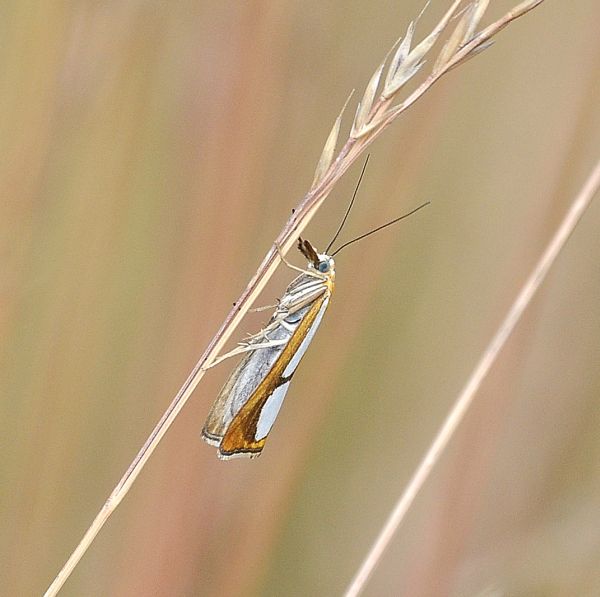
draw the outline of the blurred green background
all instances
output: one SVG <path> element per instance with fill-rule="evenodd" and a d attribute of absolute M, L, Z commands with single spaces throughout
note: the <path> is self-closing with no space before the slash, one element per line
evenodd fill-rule
<path fill-rule="evenodd" d="M 422 6 L 422 1 L 153 2 L 141 0 L 36 2 L 5 0 L 0 4 L 1 364 L 1 594 L 40 595 L 66 559 L 189 372 L 310 182 L 325 138 L 350 89 L 362 89 L 385 53 Z M 447 76 L 374 145 L 357 205 L 342 236 L 345 241 L 430 199 L 432 206 L 394 228 L 345 250 L 337 260 L 337 288 L 325 321 L 299 371 L 261 459 L 222 463 L 198 435 L 207 412 L 233 362 L 211 371 L 62 591 L 68 596 L 294 596 L 339 594 L 349 581 L 483 349 L 600 152 L 600 6 L 596 0 L 548 2 L 501 33 L 494 48 Z M 597 200 L 584 218 L 481 391 L 474 406 L 367 587 L 368 596 L 600 595 L 600 310 L 600 206 Z M 357 165 L 336 189 L 305 234 L 321 249 L 327 244 L 340 219 L 358 175 Z M 260 300 L 271 305 L 291 277 L 282 267 Z M 418 27 L 422 36 L 450 3 L 435 0 Z M 236 337 L 256 330 L 268 314 L 249 315 Z M 492 2 L 485 25 L 515 3 Z"/>

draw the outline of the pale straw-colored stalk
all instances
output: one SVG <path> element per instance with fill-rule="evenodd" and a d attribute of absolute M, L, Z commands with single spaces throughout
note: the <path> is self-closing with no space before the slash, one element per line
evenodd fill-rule
<path fill-rule="evenodd" d="M 254 275 L 202 355 L 200 359 L 96 517 L 76 548 L 45 593 L 46 597 L 56 595 L 100 530 L 127 493 L 155 449 L 212 363 L 220 352 L 273 274 L 279 263 L 278 247 L 285 254 L 308 224 L 340 178 L 373 141 L 405 110 L 424 94 L 445 73 L 474 56 L 490 45 L 489 40 L 509 23 L 540 4 L 544 0 L 530 0 L 523 2 L 483 30 L 476 32 L 477 26 L 487 7 L 488 0 L 475 0 L 459 13 L 463 0 L 455 0 L 435 28 L 421 42 L 411 49 L 416 21 L 410 24 L 403 40 L 394 46 L 372 77 L 359 103 L 349 136 L 336 154 L 343 112 L 337 118 L 322 152 L 311 188 L 293 212 Z M 398 96 L 404 85 L 421 70 L 439 38 L 456 15 L 459 15 L 455 32 L 450 36 L 429 75 L 408 97 L 400 102 Z"/>
<path fill-rule="evenodd" d="M 345 593 L 345 597 L 355 597 L 360 594 L 400 525 L 414 500 L 460 424 L 472 403 L 478 390 L 512 332 L 551 268 L 562 249 L 593 198 L 600 188 L 600 160 L 573 202 L 569 210 L 518 294 L 501 324 L 487 346 L 459 395 L 453 407 L 409 482 Z"/>

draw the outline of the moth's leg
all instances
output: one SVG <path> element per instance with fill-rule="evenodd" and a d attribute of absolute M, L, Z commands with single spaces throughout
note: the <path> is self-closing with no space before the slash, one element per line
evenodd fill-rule
<path fill-rule="evenodd" d="M 267 305 L 260 307 L 253 308 L 249 309 L 249 312 L 260 312 L 272 309 L 275 309 L 279 307 L 279 299 L 278 299 L 276 304 L 274 305 Z"/>
<path fill-rule="evenodd" d="M 281 317 L 278 317 L 268 325 L 255 334 L 247 334 L 246 340 L 240 344 L 247 344 L 253 340 L 260 338 L 265 338 L 268 340 L 270 340 L 267 334 L 272 331 L 276 329 L 280 325 L 280 321 Z M 282 312 L 282 318 L 284 313 Z M 287 311 L 284 312 L 287 313 Z"/>
<path fill-rule="evenodd" d="M 269 340 L 263 343 L 246 344 L 240 345 L 234 349 L 224 354 L 217 357 L 208 365 L 202 368 L 206 371 L 227 359 L 248 352 L 252 352 L 257 350 L 275 347 L 283 345 L 287 343 L 290 339 L 283 339 L 279 340 Z"/>
<path fill-rule="evenodd" d="M 279 257 L 284 264 L 289 268 L 295 271 L 320 279 L 324 279 L 326 277 L 321 274 L 315 271 L 300 268 L 290 263 L 284 256 L 278 243 L 275 243 L 275 246 L 278 253 Z"/>
<path fill-rule="evenodd" d="M 262 329 L 256 336 L 262 338 L 268 342 L 271 342 L 271 339 L 268 334 L 271 330 L 266 328 L 264 329 Z"/>

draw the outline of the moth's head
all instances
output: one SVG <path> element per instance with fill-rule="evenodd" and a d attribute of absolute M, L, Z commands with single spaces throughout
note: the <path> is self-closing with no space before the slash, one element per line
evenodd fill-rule
<path fill-rule="evenodd" d="M 328 255 L 318 253 L 308 240 L 298 238 L 298 248 L 303 255 L 305 256 L 309 263 L 309 268 L 312 268 L 323 274 L 330 275 L 334 274 L 335 263 L 333 258 Z"/>

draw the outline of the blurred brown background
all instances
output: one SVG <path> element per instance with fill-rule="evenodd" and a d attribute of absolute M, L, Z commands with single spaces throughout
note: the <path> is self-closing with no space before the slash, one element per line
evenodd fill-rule
<path fill-rule="evenodd" d="M 422 7 L 422 1 L 153 2 L 144 0 L 35 2 L 5 0 L 0 6 L 1 360 L 1 594 L 38 596 L 54 577 L 176 392 L 310 182 L 324 140 L 350 89 L 362 89 L 384 54 Z M 430 199 L 433 205 L 400 225 L 342 252 L 337 261 L 337 290 L 327 316 L 299 372 L 261 459 L 223 463 L 198 437 L 206 412 L 233 363 L 223 364 L 207 376 L 133 488 L 65 586 L 64 596 L 274 596 L 337 595 L 346 586 L 506 309 L 600 153 L 600 6 L 596 0 L 548 2 L 504 31 L 493 48 L 445 78 L 375 144 L 358 203 L 342 236 L 345 241 Z M 595 201 L 480 392 L 477 403 L 410 514 L 365 592 L 369 595 L 600 595 L 600 310 L 600 202 Z M 322 249 L 338 224 L 358 174 L 358 165 L 345 177 L 306 233 Z M 283 267 L 263 294 L 261 304 L 270 304 L 292 276 Z M 420 35 L 428 31 L 449 3 L 435 0 L 419 26 Z M 236 338 L 255 330 L 268 314 L 250 315 Z M 493 1 L 485 24 L 517 2 Z"/>

